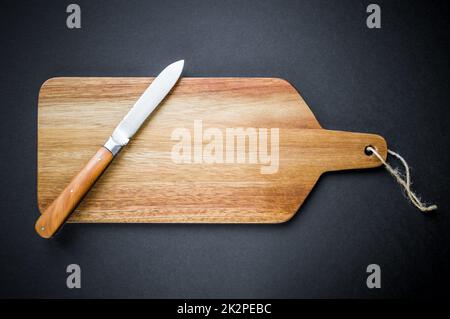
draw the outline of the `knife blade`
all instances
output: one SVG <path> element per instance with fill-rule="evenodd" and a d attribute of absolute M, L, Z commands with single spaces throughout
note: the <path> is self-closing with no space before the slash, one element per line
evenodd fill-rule
<path fill-rule="evenodd" d="M 130 140 L 146 120 L 163 100 L 175 85 L 180 77 L 184 66 L 184 59 L 171 64 L 164 69 L 152 82 L 113 131 L 111 135 L 106 142 L 88 162 L 84 167 L 72 180 L 49 206 L 45 210 L 38 219 L 35 225 L 36 232 L 43 238 L 50 238 L 58 231 L 89 190 L 94 184 L 111 162 L 115 156 Z"/>

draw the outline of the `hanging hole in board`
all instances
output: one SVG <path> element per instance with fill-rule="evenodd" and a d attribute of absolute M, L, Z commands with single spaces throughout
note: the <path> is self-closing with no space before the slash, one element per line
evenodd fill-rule
<path fill-rule="evenodd" d="M 372 150 L 369 149 L 372 148 L 376 150 L 376 148 L 375 147 L 371 145 L 367 145 L 364 149 L 364 151 L 365 155 L 370 156 L 374 155 L 373 154 Z"/>

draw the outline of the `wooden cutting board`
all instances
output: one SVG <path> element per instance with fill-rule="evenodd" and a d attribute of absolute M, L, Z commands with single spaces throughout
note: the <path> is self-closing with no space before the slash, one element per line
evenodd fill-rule
<path fill-rule="evenodd" d="M 275 223 L 287 221 L 295 214 L 322 173 L 329 171 L 375 167 L 380 165 L 379 159 L 365 154 L 365 146 L 372 145 L 386 158 L 386 141 L 379 135 L 323 130 L 309 108 L 296 90 L 287 81 L 276 78 L 183 78 L 134 138 L 117 157 L 70 217 L 69 222 L 186 222 L 215 223 Z M 38 203 L 41 213 L 51 203 L 111 134 L 114 128 L 154 78 L 52 78 L 44 83 L 39 94 L 38 113 Z M 245 134 L 242 145 L 234 138 L 227 144 L 227 132 L 239 132 L 240 127 Z M 278 148 L 278 165 L 276 161 L 277 144 Z"/>

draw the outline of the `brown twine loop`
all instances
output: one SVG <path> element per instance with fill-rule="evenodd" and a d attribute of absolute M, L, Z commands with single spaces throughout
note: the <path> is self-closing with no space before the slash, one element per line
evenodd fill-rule
<path fill-rule="evenodd" d="M 369 146 L 365 148 L 369 152 L 371 152 L 382 162 L 386 169 L 397 181 L 404 189 L 410 200 L 417 208 L 423 212 L 427 212 L 435 210 L 438 208 L 437 205 L 432 205 L 426 206 L 421 200 L 411 189 L 411 183 L 409 166 L 402 156 L 388 149 L 388 153 L 393 156 L 400 160 L 404 167 L 405 171 L 406 179 L 403 178 L 403 177 L 397 169 L 392 168 L 392 166 L 388 164 L 374 148 Z"/>

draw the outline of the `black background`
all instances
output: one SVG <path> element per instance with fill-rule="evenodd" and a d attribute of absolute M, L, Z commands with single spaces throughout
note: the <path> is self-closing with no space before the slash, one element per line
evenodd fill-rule
<path fill-rule="evenodd" d="M 382 29 L 368 29 L 365 24 L 368 1 L 78 1 L 82 11 L 82 30 L 68 30 L 65 23 L 67 1 L 3 1 L 1 11 L 0 197 L 0 297 L 270 298 L 313 298 L 448 297 L 450 280 L 448 170 L 449 108 L 449 10 L 444 2 L 376 1 L 382 8 Z M 252 225 L 116 224 L 68 225 L 52 240 L 41 239 L 34 231 L 34 224 L 39 214 L 36 201 L 36 164 L 37 98 L 40 85 L 48 78 L 58 76 L 153 76 L 168 64 L 182 58 L 186 60 L 184 76 L 253 76 L 286 78 L 299 90 L 324 128 L 377 133 L 385 137 L 391 149 L 400 152 L 412 165 L 416 191 L 426 199 L 439 205 L 439 212 L 425 215 L 406 202 L 399 187 L 384 169 L 342 172 L 323 176 L 297 215 L 289 222 L 277 225 Z M 66 266 L 73 262 L 82 267 L 82 288 L 70 290 L 66 286 Z M 366 266 L 372 263 L 380 264 L 382 272 L 382 289 L 366 288 Z"/>

